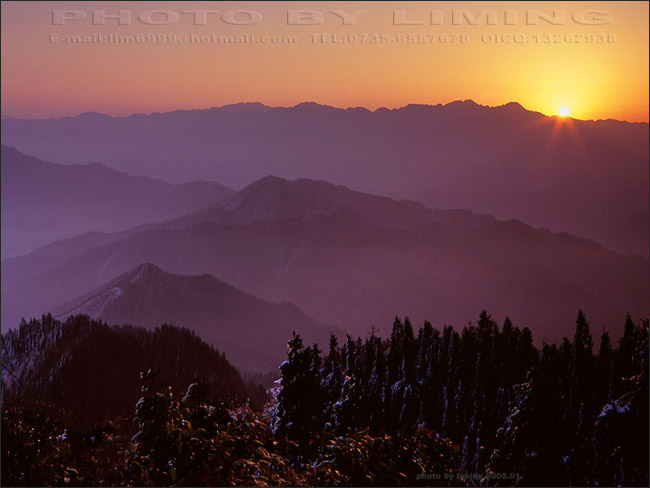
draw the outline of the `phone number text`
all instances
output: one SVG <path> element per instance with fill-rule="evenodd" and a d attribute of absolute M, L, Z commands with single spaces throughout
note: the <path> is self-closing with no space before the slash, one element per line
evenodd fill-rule
<path fill-rule="evenodd" d="M 436 33 L 428 34 L 399 34 L 395 35 L 386 33 L 382 34 L 368 34 L 362 33 L 340 34 L 330 34 L 318 33 L 309 35 L 312 43 L 317 44 L 389 44 L 393 43 L 400 44 L 427 44 L 436 43 L 445 44 L 466 43 L 470 42 L 470 38 L 469 34 L 440 34 Z"/>

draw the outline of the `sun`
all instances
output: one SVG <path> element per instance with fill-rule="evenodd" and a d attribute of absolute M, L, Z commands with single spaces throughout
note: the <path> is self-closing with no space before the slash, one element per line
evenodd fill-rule
<path fill-rule="evenodd" d="M 568 106 L 564 105 L 562 106 L 560 106 L 558 110 L 558 114 L 563 117 L 568 116 L 570 112 L 570 110 Z"/>

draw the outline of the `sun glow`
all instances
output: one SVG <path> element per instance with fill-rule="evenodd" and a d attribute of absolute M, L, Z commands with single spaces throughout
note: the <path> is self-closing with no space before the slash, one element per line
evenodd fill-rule
<path fill-rule="evenodd" d="M 568 106 L 564 105 L 558 108 L 558 114 L 563 117 L 568 116 L 570 112 L 570 110 Z"/>

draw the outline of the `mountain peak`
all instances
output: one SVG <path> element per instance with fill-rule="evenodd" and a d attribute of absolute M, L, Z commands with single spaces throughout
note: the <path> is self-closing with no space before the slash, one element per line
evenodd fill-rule
<path fill-rule="evenodd" d="M 447 211 L 439 211 L 435 212 L 416 201 L 401 200 L 355 191 L 343 185 L 336 185 L 327 181 L 308 179 L 288 180 L 273 176 L 267 176 L 249 185 L 236 194 L 223 200 L 219 208 L 229 213 L 225 221 L 239 225 L 263 221 L 269 222 L 290 221 L 315 222 L 334 217 L 338 220 L 352 218 L 358 223 L 364 222 L 368 225 L 401 230 L 439 224 L 464 227 L 469 224 L 455 224 L 459 219 Z M 468 211 L 469 216 L 463 216 L 463 221 L 474 220 L 481 226 L 486 220 L 486 216 L 477 216 Z"/>
<path fill-rule="evenodd" d="M 327 105 L 311 101 L 306 101 L 289 108 L 299 110 L 314 110 L 331 111 L 329 112 L 336 111 L 341 110 L 341 109 Z"/>
<path fill-rule="evenodd" d="M 93 111 L 87 111 L 82 113 L 81 113 L 71 118 L 83 119 L 104 120 L 111 119 L 115 118 L 111 116 L 106 114 Z"/>
<path fill-rule="evenodd" d="M 470 99 L 467 99 L 463 100 L 456 100 L 448 103 L 443 106 L 446 107 L 461 106 L 468 107 L 482 107 L 484 106 L 479 104 L 474 101 L 475 100 Z"/>
<path fill-rule="evenodd" d="M 232 113 L 254 113 L 265 112 L 273 108 L 258 102 L 240 102 L 242 103 L 229 104 L 216 108 L 221 111 Z"/>
<path fill-rule="evenodd" d="M 273 175 L 268 175 L 263 177 L 248 185 L 248 187 L 259 186 L 276 185 L 285 183 L 289 183 L 289 180 Z"/>
<path fill-rule="evenodd" d="M 130 323 L 152 329 L 164 323 L 187 327 L 195 331 L 205 340 L 225 352 L 229 360 L 237 365 L 256 372 L 264 372 L 274 369 L 282 361 L 287 338 L 293 329 L 322 345 L 326 344 L 329 336 L 328 331 L 296 306 L 279 305 L 256 297 L 238 289 L 210 274 L 195 275 L 183 275 L 168 272 L 149 262 L 145 262 L 90 293 L 54 310 L 52 315 L 62 318 L 82 314 L 114 324 Z"/>
<path fill-rule="evenodd" d="M 120 281 L 124 281 L 128 280 L 131 284 L 141 280 L 146 277 L 154 276 L 162 276 L 168 274 L 161 268 L 157 266 L 150 262 L 144 262 L 130 271 L 123 275 Z"/>
<path fill-rule="evenodd" d="M 496 108 L 500 108 L 518 110 L 524 111 L 526 110 L 520 103 L 516 102 L 508 102 L 508 103 L 495 107 Z"/>
<path fill-rule="evenodd" d="M 290 187 L 292 182 L 277 176 L 272 175 L 268 175 L 257 180 L 251 183 L 234 195 L 224 200 L 221 206 L 227 208 L 233 208 L 233 202 L 241 202 L 242 198 L 247 197 L 251 195 L 271 192 L 275 192 L 283 188 L 285 189 Z"/>
<path fill-rule="evenodd" d="M 434 113 L 440 110 L 443 112 L 453 110 L 457 111 L 460 110 L 466 110 L 468 111 L 486 107 L 477 103 L 470 99 L 465 100 L 456 100 L 443 105 L 444 104 L 438 104 L 434 105 L 428 104 L 419 104 L 411 103 L 395 110 L 411 112 L 421 111 L 427 113 Z"/>
<path fill-rule="evenodd" d="M 223 209 L 233 212 L 237 221 L 249 223 L 259 221 L 300 220 L 310 220 L 316 215 L 321 214 L 323 209 L 318 208 L 314 203 L 314 199 L 310 191 L 304 192 L 304 188 L 311 180 L 290 181 L 274 176 L 267 176 L 252 183 L 234 195 L 223 200 L 219 207 Z"/>
<path fill-rule="evenodd" d="M 145 262 L 115 278 L 106 284 L 88 294 L 73 301 L 65 304 L 53 311 L 54 316 L 60 318 L 71 315 L 84 314 L 88 315 L 94 318 L 100 317 L 114 301 L 121 297 L 127 291 L 140 286 L 145 282 L 160 281 L 160 278 L 170 276 L 167 272 L 150 262 Z"/>

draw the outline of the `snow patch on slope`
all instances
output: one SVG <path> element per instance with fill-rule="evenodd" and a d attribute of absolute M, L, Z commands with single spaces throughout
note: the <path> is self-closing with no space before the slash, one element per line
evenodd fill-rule
<path fill-rule="evenodd" d="M 123 294 L 123 290 L 118 285 L 112 288 L 107 290 L 99 295 L 88 300 L 73 310 L 67 313 L 66 315 L 76 315 L 81 314 L 88 315 L 93 318 L 98 318 L 103 312 L 106 306 Z"/>
<path fill-rule="evenodd" d="M 134 283 L 138 281 L 144 273 L 148 267 L 148 265 L 146 264 L 142 264 L 144 265 L 141 265 L 137 271 L 137 272 L 129 281 L 130 283 Z"/>

